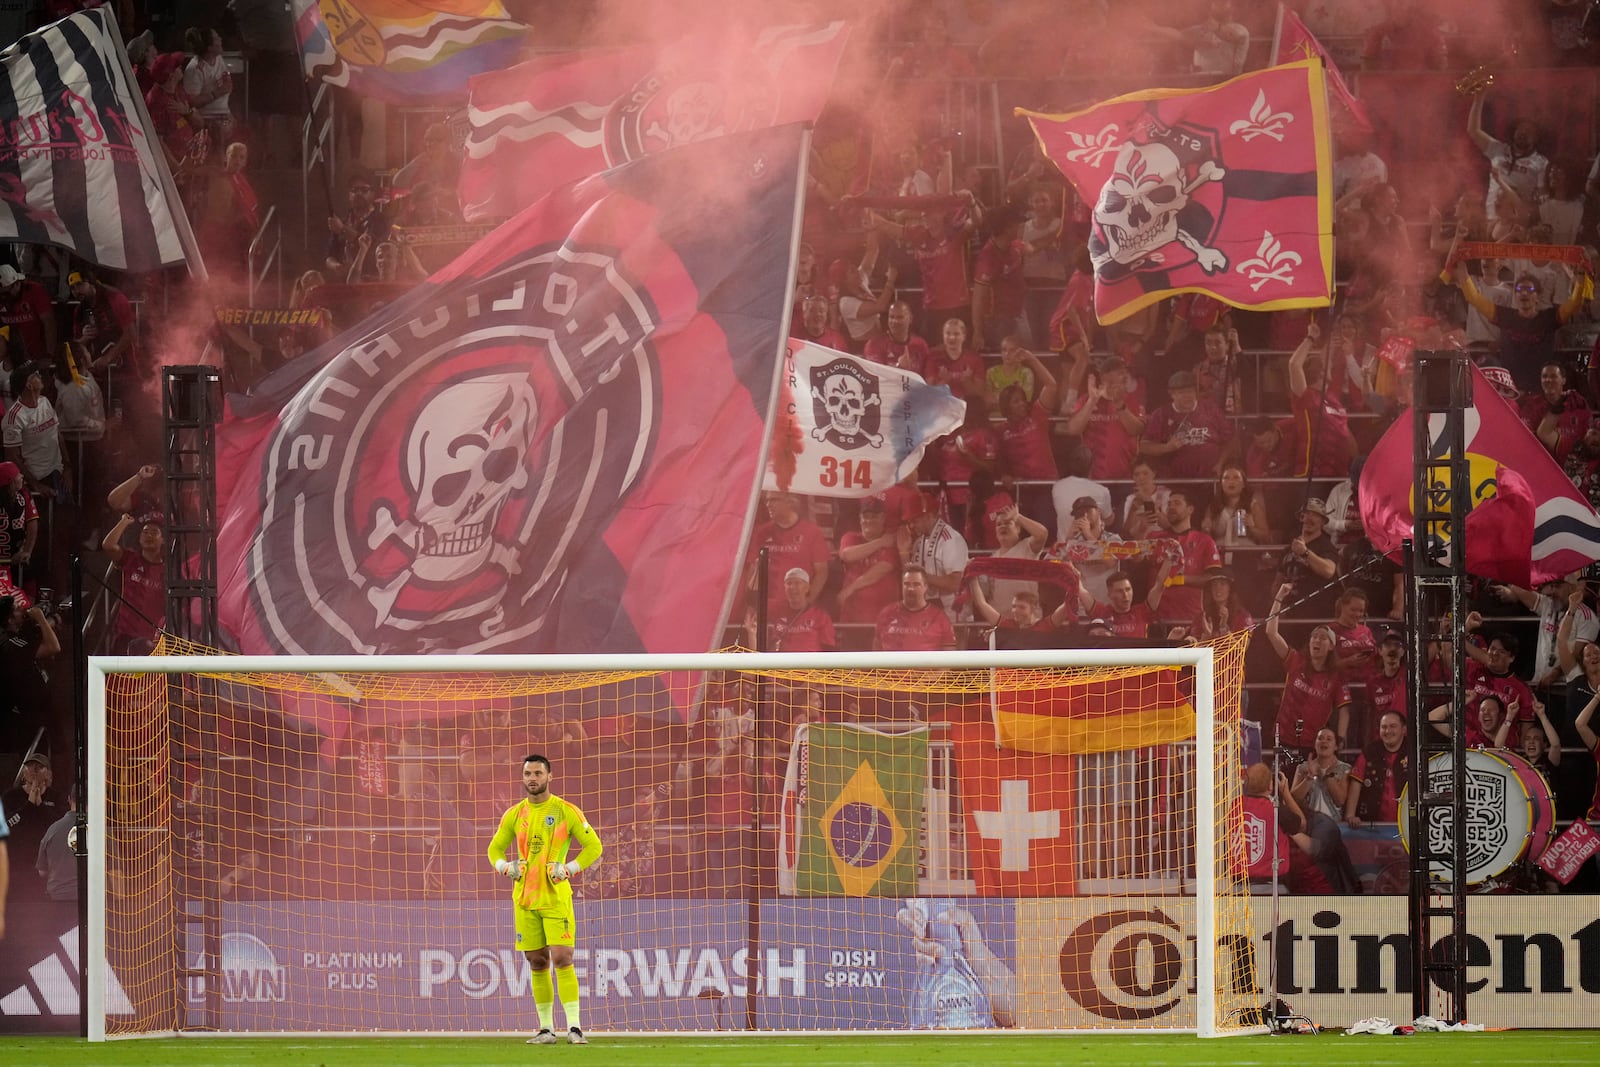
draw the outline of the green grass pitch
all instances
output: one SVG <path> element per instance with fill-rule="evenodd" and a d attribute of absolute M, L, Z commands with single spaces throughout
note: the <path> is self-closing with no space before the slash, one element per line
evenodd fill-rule
<path fill-rule="evenodd" d="M 1344 1036 L 1330 1032 L 1315 1036 L 1262 1036 L 1204 1041 L 1188 1036 L 989 1036 L 943 1035 L 836 1037 L 777 1036 L 756 1038 L 609 1038 L 597 1033 L 587 1047 L 532 1047 L 507 1038 L 185 1039 L 133 1040 L 94 1045 L 74 1038 L 14 1038 L 6 1041 L 0 1057 L 8 1067 L 60 1067 L 134 1065 L 138 1067 L 256 1065 L 294 1065 L 300 1067 L 476 1067 L 587 1062 L 608 1067 L 762 1067 L 793 1064 L 808 1067 L 929 1067 L 937 1063 L 971 1063 L 1009 1067 L 1041 1067 L 1066 1064 L 1084 1067 L 1312 1067 L 1357 1063 L 1401 1067 L 1523 1067 L 1600 1062 L 1600 1031 L 1521 1031 L 1501 1033 L 1416 1035 L 1407 1037 Z"/>

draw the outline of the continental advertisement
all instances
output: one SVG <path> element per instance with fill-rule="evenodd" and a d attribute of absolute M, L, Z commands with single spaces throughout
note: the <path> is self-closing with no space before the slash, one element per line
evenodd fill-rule
<path fill-rule="evenodd" d="M 1016 901 L 1019 1025 L 1023 1027 L 1194 1027 L 1196 944 L 1191 901 L 1183 898 L 1082 898 Z M 1406 897 L 1284 897 L 1279 902 L 1275 935 L 1270 898 L 1252 898 L 1257 935 L 1251 949 L 1260 986 L 1268 982 L 1268 953 L 1275 951 L 1279 999 L 1323 1026 L 1344 1026 L 1364 1017 L 1412 1018 L 1412 981 Z M 1468 903 L 1468 1019 L 1492 1027 L 1592 1027 L 1600 1002 L 1600 916 L 1592 897 L 1473 897 Z M 1217 950 L 1236 959 L 1244 946 L 1224 944 Z"/>

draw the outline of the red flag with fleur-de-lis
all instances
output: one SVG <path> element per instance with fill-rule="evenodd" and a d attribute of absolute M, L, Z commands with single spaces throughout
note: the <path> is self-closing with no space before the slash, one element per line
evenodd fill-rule
<path fill-rule="evenodd" d="M 1333 270 L 1331 154 L 1324 70 L 1316 59 L 1270 67 L 1199 90 L 1154 89 L 1118 97 L 1070 115 L 1017 111 L 1029 118 L 1042 149 L 1093 208 L 1089 250 L 1096 274 L 1095 309 L 1099 322 L 1109 325 L 1177 292 L 1203 292 L 1235 307 L 1259 310 L 1328 306 L 1332 292 Z"/>

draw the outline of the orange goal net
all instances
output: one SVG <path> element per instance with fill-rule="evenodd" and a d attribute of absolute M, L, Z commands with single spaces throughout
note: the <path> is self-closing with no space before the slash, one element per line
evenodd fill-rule
<path fill-rule="evenodd" d="M 502 813 L 522 799 L 522 758 L 538 752 L 552 763 L 552 791 L 581 808 L 604 844 L 600 862 L 573 877 L 577 965 L 585 1030 L 598 1032 L 986 1029 L 1248 1031 L 1262 1001 L 1252 942 L 1240 807 L 1242 639 L 1203 648 L 782 656 L 739 652 L 663 657 L 238 658 L 168 640 L 151 658 L 91 661 L 91 833 L 91 959 L 88 1007 L 95 1036 L 219 1033 L 498 1033 L 536 1029 L 527 960 L 514 947 L 510 888 L 485 855 Z"/>

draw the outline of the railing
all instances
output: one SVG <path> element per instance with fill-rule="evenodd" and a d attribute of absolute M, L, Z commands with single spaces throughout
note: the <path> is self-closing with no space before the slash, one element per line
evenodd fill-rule
<path fill-rule="evenodd" d="M 1003 143 L 999 85 L 993 81 L 952 79 L 945 83 L 941 125 L 959 139 L 953 149 L 953 158 L 956 166 L 973 166 L 997 172 L 1000 186 L 1006 181 L 1008 163 Z"/>
<path fill-rule="evenodd" d="M 337 136 L 335 124 L 335 101 L 329 84 L 319 83 L 302 127 L 302 161 L 303 245 L 308 256 L 312 249 L 310 229 L 312 218 L 317 214 L 311 210 L 312 172 L 319 163 L 323 165 L 325 178 L 324 187 L 330 193 L 337 185 Z M 328 203 L 329 212 L 333 211 L 333 203 Z"/>
<path fill-rule="evenodd" d="M 107 562 L 101 575 L 96 576 L 89 571 L 91 564 L 84 562 L 85 576 L 90 580 L 85 585 L 85 596 L 89 598 L 86 605 L 83 630 L 77 637 L 90 654 L 106 654 L 110 652 L 111 627 L 120 605 L 120 595 L 114 590 L 120 587 L 116 564 Z"/>
<path fill-rule="evenodd" d="M 276 205 L 269 207 L 250 243 L 247 253 L 248 307 L 261 306 L 258 299 L 270 273 L 274 278 L 274 284 L 268 304 L 274 307 L 281 306 L 283 299 L 283 262 L 281 225 L 276 215 Z"/>

